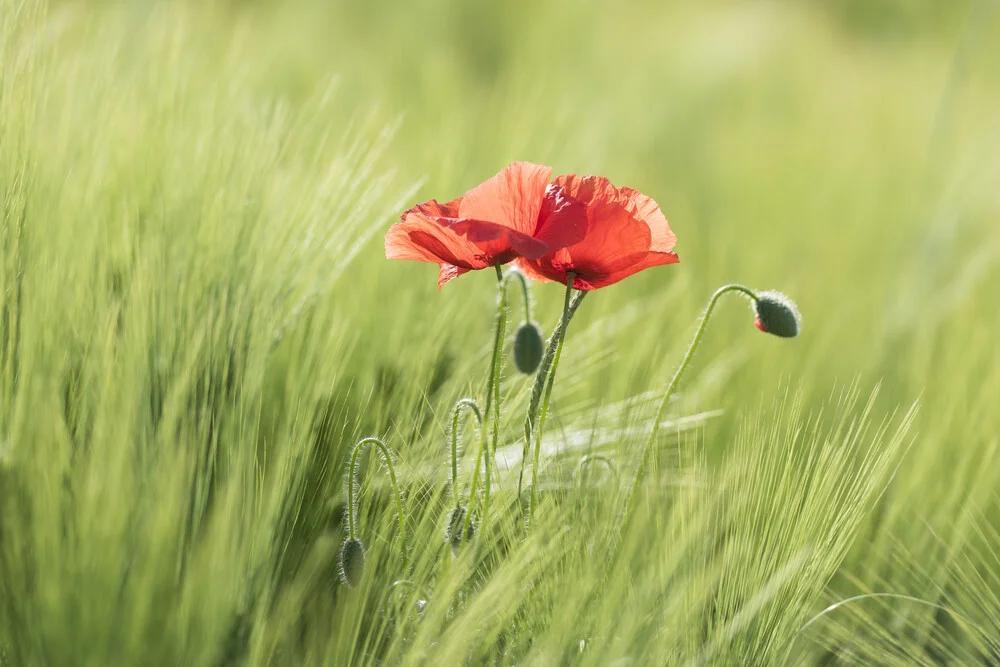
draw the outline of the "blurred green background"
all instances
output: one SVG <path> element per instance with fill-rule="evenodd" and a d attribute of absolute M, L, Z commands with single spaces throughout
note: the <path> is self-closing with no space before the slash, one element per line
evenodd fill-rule
<path fill-rule="evenodd" d="M 0 635 L 12 664 L 367 664 L 386 654 L 389 662 L 444 664 L 424 649 L 437 641 L 471 663 L 596 664 L 628 656 L 650 664 L 690 657 L 693 638 L 638 633 L 587 658 L 560 644 L 572 633 L 573 613 L 547 607 L 491 654 L 499 629 L 467 647 L 441 617 L 440 636 L 379 642 L 374 623 L 384 590 L 345 603 L 342 591 L 298 614 L 287 611 L 319 587 L 313 572 L 342 538 L 344 460 L 357 435 L 386 434 L 412 487 L 411 502 L 439 493 L 446 479 L 444 437 L 448 407 L 459 396 L 482 393 L 495 309 L 494 275 L 471 273 L 437 291 L 435 266 L 384 260 L 382 234 L 414 202 L 456 197 L 517 159 L 552 165 L 555 173 L 597 173 L 656 198 L 677 236 L 681 264 L 653 269 L 589 296 L 570 332 L 555 394 L 553 480 L 570 473 L 579 453 L 565 433 L 647 420 L 651 406 L 619 402 L 664 388 L 712 291 L 730 280 L 791 295 L 805 316 L 802 337 L 786 342 L 757 333 L 745 305 L 724 303 L 670 413 L 714 414 L 663 447 L 659 481 L 693 468 L 739 479 L 738 443 L 774 443 L 787 395 L 801 396 L 791 418 L 811 423 L 853 385 L 863 398 L 879 387 L 870 418 L 874 424 L 921 406 L 893 472 L 877 478 L 854 523 L 825 526 L 850 551 L 807 574 L 818 592 L 788 607 L 791 626 L 850 594 L 888 590 L 959 611 L 997 640 L 976 646 L 936 607 L 876 605 L 848 612 L 800 660 L 863 664 L 993 664 L 1000 636 L 996 487 L 1000 384 L 1000 5 L 994 0 L 599 2 L 595 0 L 93 3 L 0 1 L 0 192 L 3 196 L 3 501 Z M 373 572 L 391 571 L 392 508 L 385 497 L 365 515 L 385 535 L 370 546 Z M 509 371 L 505 439 L 516 449 L 527 382 Z M 535 287 L 536 317 L 551 331 L 564 296 L 558 285 Z M 436 507 L 410 510 L 416 541 L 435 532 Z M 839 507 L 838 478 L 863 465 L 848 455 L 830 475 L 829 508 Z M 777 639 L 743 664 L 796 659 Z M 628 477 L 631 440 L 622 435 L 604 443 Z M 768 625 L 706 624 L 706 646 L 716 630 L 755 632 Z M 553 578 L 570 588 L 581 570 L 552 565 Z M 494 616 L 470 613 L 466 622 L 492 629 Z M 685 607 L 685 618 L 711 617 L 707 605 Z M 228 640 L 248 645 L 226 663 Z M 754 498 L 753 479 L 741 479 L 740 494 Z M 726 531 L 702 517 L 705 536 Z M 618 608 L 636 603 L 622 587 Z M 849 407 L 843 424 L 862 422 Z M 837 451 L 835 435 L 816 437 Z"/>

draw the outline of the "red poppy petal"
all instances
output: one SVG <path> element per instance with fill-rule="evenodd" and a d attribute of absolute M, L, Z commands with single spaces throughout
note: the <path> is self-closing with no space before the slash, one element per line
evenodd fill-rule
<path fill-rule="evenodd" d="M 553 278 L 543 272 L 543 266 L 537 261 L 528 260 L 522 257 L 516 261 L 518 269 L 529 279 L 539 282 L 560 282 L 560 277 L 556 274 Z"/>
<path fill-rule="evenodd" d="M 596 289 L 610 285 L 620 281 L 643 270 L 657 266 L 678 263 L 679 259 L 677 255 L 673 253 L 650 252 L 640 256 L 634 256 L 630 258 L 620 266 L 601 273 L 583 273 L 574 280 L 574 288 L 582 290 L 589 290 Z"/>
<path fill-rule="evenodd" d="M 546 190 L 543 206 L 539 216 L 539 222 L 534 237 L 554 249 L 573 245 L 583 240 L 587 231 L 587 214 L 585 205 L 568 195 L 564 189 L 556 185 L 549 185 Z"/>
<path fill-rule="evenodd" d="M 426 217 L 435 218 L 458 218 L 458 212 L 462 198 L 460 197 L 443 204 L 441 204 L 433 199 L 423 203 L 418 204 L 404 212 L 400 217 L 404 221 L 412 214 L 419 214 Z"/>
<path fill-rule="evenodd" d="M 627 264 L 631 258 L 649 252 L 651 241 L 651 235 L 649 227 L 635 218 L 628 210 L 613 199 L 595 198 L 587 207 L 587 234 L 584 240 L 566 249 L 573 264 L 581 274 L 589 270 L 600 272 L 609 271 L 621 264 Z"/>
<path fill-rule="evenodd" d="M 469 271 L 471 269 L 464 268 L 449 264 L 444 263 L 440 265 L 438 281 L 438 288 L 441 289 L 445 283 Z"/>
<path fill-rule="evenodd" d="M 550 167 L 524 162 L 514 162 L 495 176 L 468 192 L 460 201 L 458 217 L 472 219 L 490 221 L 530 236 L 534 233 L 547 184 L 552 171 Z"/>
<path fill-rule="evenodd" d="M 604 177 L 567 175 L 557 177 L 547 192 L 545 205 L 542 212 L 542 222 L 563 233 L 579 220 L 581 207 L 586 221 L 586 236 L 578 242 L 556 250 L 534 261 L 528 259 L 521 261 L 526 274 L 566 283 L 569 271 L 575 274 L 573 286 L 579 289 L 594 289 L 606 286 L 647 268 L 678 262 L 677 256 L 669 251 L 675 245 L 675 238 L 659 208 L 653 200 L 630 188 L 617 188 Z"/>
<path fill-rule="evenodd" d="M 486 221 L 464 219 L 451 224 L 450 228 L 457 233 L 462 235 L 493 255 L 507 254 L 508 249 L 512 249 L 519 255 L 535 259 L 540 257 L 547 253 L 550 249 L 548 245 L 527 235 L 495 223 Z"/>
<path fill-rule="evenodd" d="M 419 214 L 410 214 L 404 222 L 393 225 L 385 235 L 385 250 L 387 258 L 452 264 L 468 268 L 483 268 L 490 264 L 481 258 L 482 252 L 474 245 L 445 226 L 430 218 L 426 218 Z"/>
<path fill-rule="evenodd" d="M 655 200 L 632 188 L 625 187 L 619 188 L 615 186 L 606 178 L 597 176 L 581 176 L 571 174 L 557 176 L 552 183 L 562 188 L 568 195 L 589 207 L 598 203 L 609 205 L 614 204 L 622 207 L 634 218 L 644 223 L 650 230 L 650 245 L 648 249 L 657 252 L 671 252 L 676 244 L 676 237 L 670 228 L 666 219 Z"/>
<path fill-rule="evenodd" d="M 657 252 L 671 252 L 676 244 L 676 237 L 670 228 L 667 220 L 660 209 L 658 204 L 651 198 L 632 188 L 623 187 L 618 189 L 620 196 L 625 198 L 624 205 L 631 210 L 636 218 L 643 221 L 650 228 L 651 238 L 650 250 Z"/>

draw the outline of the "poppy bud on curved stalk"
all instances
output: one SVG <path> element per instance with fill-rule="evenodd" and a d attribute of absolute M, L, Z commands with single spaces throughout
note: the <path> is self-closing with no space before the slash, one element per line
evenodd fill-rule
<path fill-rule="evenodd" d="M 358 539 L 346 539 L 342 545 L 339 555 L 339 570 L 341 581 L 349 588 L 354 588 L 360 583 L 364 570 L 366 553 L 363 545 Z"/>
<path fill-rule="evenodd" d="M 667 406 L 696 351 L 701 341 L 711 315 L 720 298 L 725 294 L 735 292 L 747 297 L 751 300 L 756 316 L 755 325 L 762 331 L 786 338 L 798 336 L 801 318 L 794 303 L 784 295 L 776 291 L 758 292 L 738 284 L 729 284 L 718 289 L 712 296 L 694 336 L 678 368 L 666 389 L 660 403 L 629 494 L 626 499 L 623 525 L 628 523 L 641 480 L 651 453 Z"/>
<path fill-rule="evenodd" d="M 458 553 L 462 540 L 462 526 L 464 522 L 466 511 L 460 500 L 458 474 L 458 435 L 459 419 L 462 409 L 468 409 L 473 413 L 480 427 L 481 435 L 481 442 L 485 442 L 485 433 L 482 415 L 475 401 L 469 398 L 462 398 L 454 405 L 451 429 L 450 449 L 451 459 L 451 485 L 455 506 L 449 516 L 445 531 L 446 540 L 451 546 L 454 556 Z M 471 538 L 473 529 L 471 523 L 466 535 Z M 478 475 L 473 480 L 473 494 Z M 489 452 L 484 452 L 484 464 Z M 477 474 L 478 472 L 478 456 L 477 458 Z"/>
<path fill-rule="evenodd" d="M 382 455 L 389 475 L 391 487 L 395 500 L 398 527 L 401 544 L 403 570 L 407 571 L 408 555 L 406 531 L 405 513 L 390 450 L 378 437 L 365 437 L 354 446 L 350 458 L 347 485 L 347 503 L 348 535 L 340 550 L 339 559 L 339 566 L 342 582 L 349 587 L 357 586 L 363 572 L 365 559 L 365 550 L 357 535 L 359 531 L 356 496 L 358 458 L 361 450 L 367 446 L 375 446 Z"/>
<path fill-rule="evenodd" d="M 524 321 L 517 330 L 514 337 L 513 346 L 515 365 L 520 372 L 529 376 L 536 372 L 542 360 L 544 344 L 540 329 L 532 322 L 531 311 L 530 293 L 527 281 L 523 273 L 517 270 L 509 270 L 504 277 L 504 287 L 511 279 L 516 279 L 521 283 L 524 306 Z"/>
<path fill-rule="evenodd" d="M 515 364 L 520 372 L 529 375 L 536 372 L 542 360 L 544 344 L 542 338 L 541 332 L 535 324 L 526 321 L 518 329 L 515 335 L 513 346 Z"/>
<path fill-rule="evenodd" d="M 797 337 L 801 328 L 801 316 L 795 304 L 785 295 L 776 291 L 760 292 L 753 304 L 756 317 L 755 324 L 757 328 L 763 332 L 785 338 Z"/>

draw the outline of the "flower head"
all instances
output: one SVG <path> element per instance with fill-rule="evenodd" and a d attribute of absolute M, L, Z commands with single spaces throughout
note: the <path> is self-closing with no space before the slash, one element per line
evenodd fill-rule
<path fill-rule="evenodd" d="M 798 335 L 801 328 L 801 316 L 795 304 L 785 295 L 776 291 L 766 291 L 758 294 L 754 305 L 754 309 L 756 317 L 755 324 L 760 331 L 789 339 Z"/>
<path fill-rule="evenodd" d="M 554 250 L 538 258 L 523 256 L 518 264 L 528 277 L 543 281 L 550 280 L 566 284 L 570 274 L 574 275 L 572 287 L 582 290 L 592 290 L 612 284 L 640 271 L 655 266 L 676 263 L 680 260 L 673 251 L 677 239 L 655 201 L 632 188 L 614 186 L 607 178 L 594 176 L 558 176 L 546 191 L 541 217 L 547 227 L 585 227 L 586 235 L 577 242 Z"/>
<path fill-rule="evenodd" d="M 551 168 L 526 162 L 515 162 L 490 179 L 469 191 L 463 196 L 443 204 L 433 200 L 420 204 L 404 212 L 399 223 L 392 226 L 385 237 L 385 250 L 387 258 L 424 261 L 440 264 L 438 286 L 466 272 L 508 263 L 518 257 L 539 258 L 555 249 L 577 242 L 585 233 L 585 219 L 557 220 L 552 224 L 540 216 Z"/>
<path fill-rule="evenodd" d="M 359 540 L 353 539 L 347 539 L 342 544 L 339 555 L 339 573 L 342 581 L 348 588 L 355 588 L 360 582 L 364 571 L 366 556 L 365 548 Z"/>

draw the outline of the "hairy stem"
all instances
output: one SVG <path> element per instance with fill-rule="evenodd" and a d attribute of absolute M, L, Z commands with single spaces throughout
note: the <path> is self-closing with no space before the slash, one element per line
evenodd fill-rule
<path fill-rule="evenodd" d="M 532 469 L 531 489 L 529 503 L 528 529 L 532 526 L 536 500 L 536 492 L 541 443 L 556 372 L 560 361 L 565 335 L 559 337 L 551 368 L 548 374 L 535 441 Z M 561 324 L 561 328 L 564 333 L 568 325 L 568 321 L 573 280 L 573 274 L 569 273 L 567 281 Z"/>
<path fill-rule="evenodd" d="M 507 309 L 506 280 L 500 266 L 495 265 L 499 293 L 494 346 L 487 387 L 484 417 L 488 419 L 492 409 L 494 428 L 494 444 L 499 431 L 500 405 L 500 378 L 502 366 L 502 352 L 506 331 Z M 491 498 L 492 486 L 491 473 L 492 461 L 484 427 L 481 431 L 480 450 L 484 466 L 484 481 L 483 513 L 484 519 L 488 513 Z M 466 528 L 471 518 L 472 503 L 474 496 L 475 486 L 470 493 L 469 510 L 466 514 Z M 478 480 L 478 454 L 473 484 Z"/>
<path fill-rule="evenodd" d="M 451 483 L 454 503 L 456 508 L 460 508 L 460 501 L 458 471 L 458 435 L 459 431 L 458 426 L 462 409 L 466 408 L 472 411 L 476 418 L 480 428 L 483 429 L 483 421 L 481 413 L 478 406 L 474 400 L 469 398 L 463 398 L 456 403 L 453 409 L 453 413 L 451 425 L 450 438 L 451 470 Z"/>
<path fill-rule="evenodd" d="M 367 437 L 357 443 L 352 452 L 349 471 L 348 490 L 348 507 L 349 539 L 356 540 L 356 510 L 355 491 L 357 462 L 360 451 L 366 446 L 373 445 L 377 447 L 381 453 L 387 467 L 395 499 L 401 543 L 404 572 L 407 568 L 408 556 L 405 523 L 405 514 L 390 451 L 383 441 L 376 437 Z"/>
<path fill-rule="evenodd" d="M 626 500 L 625 512 L 622 527 L 626 525 L 634 508 L 633 504 L 642 478 L 651 455 L 664 413 L 670 400 L 678 386 L 681 379 L 688 367 L 702 339 L 711 315 L 721 296 L 729 292 L 739 292 L 756 301 L 757 297 L 756 293 L 746 287 L 736 284 L 729 284 L 718 289 L 711 298 L 704 312 L 697 330 L 681 363 L 670 382 L 662 398 L 652 425 L 650 436 L 644 449 L 629 495 Z"/>
<path fill-rule="evenodd" d="M 525 439 L 518 485 L 518 496 L 520 497 L 523 485 L 524 469 L 531 451 L 531 436 L 537 415 L 542 396 L 542 392 L 549 375 L 550 368 L 553 364 L 557 349 L 573 316 L 588 292 L 581 291 L 576 294 L 560 322 L 551 335 L 536 376 L 524 424 L 524 431 Z M 570 279 L 569 284 L 573 284 Z"/>
<path fill-rule="evenodd" d="M 524 305 L 524 310 L 525 322 L 531 323 L 531 309 L 530 294 L 527 280 L 523 273 L 517 270 L 512 270 L 507 273 L 505 281 L 508 281 L 513 278 L 517 279 L 521 285 Z"/>

